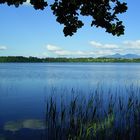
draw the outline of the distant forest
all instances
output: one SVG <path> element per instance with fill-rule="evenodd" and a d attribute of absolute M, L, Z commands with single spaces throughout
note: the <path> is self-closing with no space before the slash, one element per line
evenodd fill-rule
<path fill-rule="evenodd" d="M 102 57 L 98 58 L 90 58 L 92 57 L 88 58 L 49 58 L 51 57 L 43 58 L 31 57 L 15 56 L 1 56 L 0 59 L 0 63 L 5 63 L 18 62 L 22 62 L 37 63 L 35 62 L 39 63 L 54 62 L 140 62 L 140 58 L 135 59 L 131 59 L 117 58 L 106 58 Z"/>

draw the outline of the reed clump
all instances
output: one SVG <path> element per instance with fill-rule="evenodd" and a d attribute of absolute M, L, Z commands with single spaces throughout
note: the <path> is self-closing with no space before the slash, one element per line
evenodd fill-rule
<path fill-rule="evenodd" d="M 91 92 L 89 92 L 88 96 L 84 96 L 77 93 L 70 97 L 62 98 L 62 97 L 57 100 L 57 97 L 51 96 L 47 99 L 46 116 L 46 139 L 49 140 L 139 140 L 140 138 L 140 92 L 139 88 L 131 87 L 122 90 L 107 90 L 104 92 L 101 87 Z M 73 90 L 72 88 L 72 92 L 74 92 Z M 125 95 L 124 93 L 125 90 Z"/>

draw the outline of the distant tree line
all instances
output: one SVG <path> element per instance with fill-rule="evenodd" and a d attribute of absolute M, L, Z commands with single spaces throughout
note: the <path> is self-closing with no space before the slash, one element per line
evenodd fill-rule
<path fill-rule="evenodd" d="M 19 63 L 17 62 L 22 63 L 20 62 L 25 63 L 23 62 L 28 63 L 42 63 L 57 62 L 140 62 L 140 58 L 134 59 L 117 58 L 104 58 L 106 57 L 94 58 L 91 57 L 87 58 L 65 58 L 67 57 L 55 58 L 50 57 L 44 58 L 31 57 L 15 56 L 1 56 L 0 59 L 0 63 Z"/>

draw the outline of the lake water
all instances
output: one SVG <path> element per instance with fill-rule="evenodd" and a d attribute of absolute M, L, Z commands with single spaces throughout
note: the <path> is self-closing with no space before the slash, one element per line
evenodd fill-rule
<path fill-rule="evenodd" d="M 45 122 L 46 106 L 46 100 L 50 95 L 63 96 L 67 96 L 68 100 L 71 95 L 71 91 L 73 90 L 75 94 L 79 93 L 86 96 L 90 93 L 89 90 L 96 89 L 100 85 L 105 91 L 110 88 L 113 89 L 126 87 L 131 85 L 138 86 L 140 85 L 140 64 L 136 63 L 1 63 L 0 66 L 0 140 L 25 140 L 31 139 L 38 140 L 42 140 L 44 135 L 44 127 L 43 122 Z M 34 133 L 37 131 L 39 133 Z"/>

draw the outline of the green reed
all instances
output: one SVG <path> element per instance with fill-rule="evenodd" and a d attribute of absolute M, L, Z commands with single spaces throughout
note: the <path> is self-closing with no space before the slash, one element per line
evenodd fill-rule
<path fill-rule="evenodd" d="M 93 91 L 89 91 L 89 96 L 80 95 L 77 90 L 72 89 L 71 92 L 76 94 L 74 95 L 70 99 L 66 97 L 65 98 L 61 97 L 57 100 L 58 99 L 54 95 L 47 99 L 46 120 L 46 139 L 49 140 L 139 140 L 140 138 L 140 91 L 138 87 L 131 86 L 128 88 L 126 88 L 121 91 L 121 89 L 113 90 L 107 90 L 104 92 L 102 88 L 98 88 Z M 127 97 L 123 96 L 124 90 Z"/>

